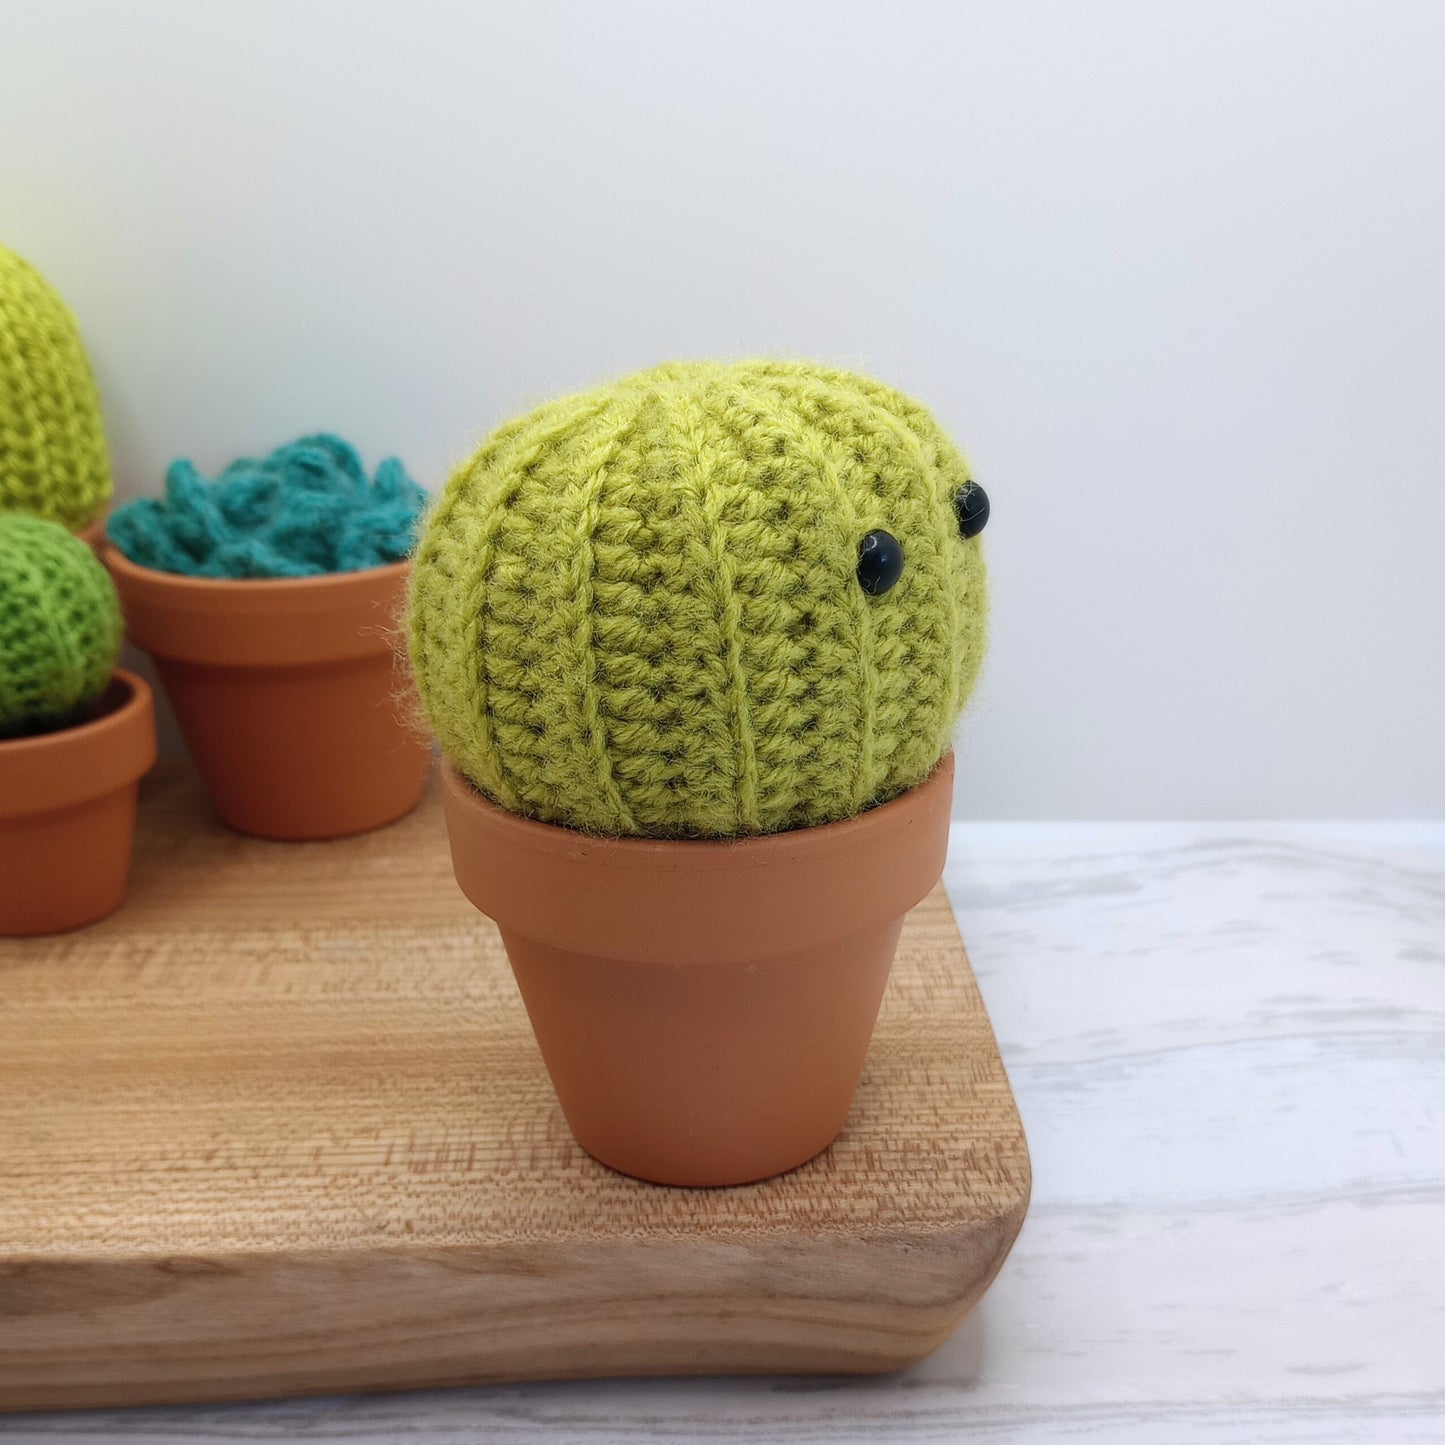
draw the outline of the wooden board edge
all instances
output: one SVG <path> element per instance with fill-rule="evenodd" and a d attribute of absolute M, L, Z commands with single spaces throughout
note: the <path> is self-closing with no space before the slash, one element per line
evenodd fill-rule
<path fill-rule="evenodd" d="M 1027 1196 L 999 1216 L 953 1226 L 859 1237 L 738 1241 L 701 1239 L 574 1245 L 517 1245 L 385 1250 L 360 1258 L 350 1252 L 116 1261 L 101 1272 L 54 1260 L 10 1265 L 3 1282 L 11 1313 L 0 1337 L 0 1411 L 198 1402 L 358 1391 L 589 1377 L 698 1374 L 879 1373 L 905 1368 L 928 1355 L 951 1335 L 997 1274 L 1022 1225 Z M 177 1339 L 175 1320 L 197 1321 Z"/>

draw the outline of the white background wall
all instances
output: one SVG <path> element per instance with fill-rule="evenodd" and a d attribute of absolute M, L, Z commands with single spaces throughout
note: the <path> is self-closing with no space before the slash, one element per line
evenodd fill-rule
<path fill-rule="evenodd" d="M 354 439 L 371 463 L 392 452 L 434 486 L 495 422 L 547 395 L 671 356 L 810 354 L 872 370 L 928 401 L 968 449 L 993 500 L 994 654 L 963 734 L 959 811 L 979 816 L 1419 815 L 1445 812 L 1445 4 L 985 4 L 721 3 L 16 3 L 0 3 L 0 239 L 38 263 L 77 311 L 99 373 L 122 497 L 153 490 L 177 453 L 210 467 L 324 426 Z"/>

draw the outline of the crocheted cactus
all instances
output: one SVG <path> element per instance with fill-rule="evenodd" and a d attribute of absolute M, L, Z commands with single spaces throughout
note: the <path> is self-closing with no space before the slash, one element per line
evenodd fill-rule
<path fill-rule="evenodd" d="M 96 384 L 73 316 L 38 271 L 22 258 L 0 246 L 0 509 L 28 511 L 77 530 L 99 517 L 112 493 L 112 480 Z"/>
<path fill-rule="evenodd" d="M 426 495 L 395 458 L 385 459 L 370 480 L 354 448 L 339 437 L 320 433 L 283 446 L 264 458 L 235 460 L 213 481 L 203 477 L 189 460 L 179 459 L 168 468 L 164 499 L 142 498 L 120 506 L 107 523 L 107 536 L 131 561 L 157 570 L 209 578 L 282 578 L 361 570 L 400 561 L 409 554 Z"/>
<path fill-rule="evenodd" d="M 108 575 L 87 546 L 58 523 L 18 512 L 0 514 L 0 738 L 50 730 L 75 722 L 104 689 L 114 668 L 121 637 L 121 624 L 116 592 Z"/>
<path fill-rule="evenodd" d="M 441 745 L 463 773 L 504 807 L 551 822 L 611 835 L 736 836 L 841 820 L 920 782 L 943 755 L 983 658 L 987 602 L 985 568 L 976 536 L 988 505 L 959 454 L 924 407 L 868 378 L 805 363 L 671 364 L 547 405 L 500 428 L 452 477 L 426 526 L 414 564 L 409 617 L 410 652 L 423 705 Z"/>

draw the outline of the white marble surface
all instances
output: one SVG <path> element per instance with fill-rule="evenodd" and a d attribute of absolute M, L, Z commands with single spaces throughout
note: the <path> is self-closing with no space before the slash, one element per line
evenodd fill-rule
<path fill-rule="evenodd" d="M 792 1442 L 1101 1440 L 1128 1445 L 1210 1442 L 1445 1442 L 1445 825 L 1069 825 L 957 824 L 947 879 L 1029 1131 L 1035 1175 L 1034 1203 L 1017 1247 L 982 1306 L 947 1347 L 916 1370 L 894 1378 L 586 1382 L 238 1406 L 11 1417 L 0 1432 L 14 1442 L 295 1440 L 604 1445 L 785 1439 Z"/>

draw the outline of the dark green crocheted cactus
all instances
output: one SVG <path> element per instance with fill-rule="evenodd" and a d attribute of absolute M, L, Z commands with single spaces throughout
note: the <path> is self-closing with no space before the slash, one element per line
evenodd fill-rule
<path fill-rule="evenodd" d="M 87 545 L 58 523 L 22 513 L 0 513 L 0 739 L 48 731 L 82 720 L 111 677 L 120 644 L 121 622 L 114 585 Z"/>

